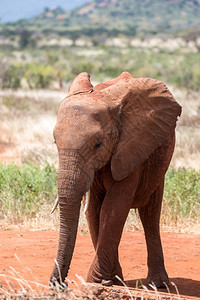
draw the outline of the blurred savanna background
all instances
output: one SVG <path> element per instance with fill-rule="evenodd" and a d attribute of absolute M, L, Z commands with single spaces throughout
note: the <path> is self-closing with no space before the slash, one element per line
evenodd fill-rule
<path fill-rule="evenodd" d="M 161 223 L 162 230 L 200 232 L 199 224 L 200 218 L 200 0 L 194 0 L 79 0 L 75 1 L 61 0 L 42 1 L 9 0 L 0 2 L 0 225 L 4 228 L 14 227 L 40 229 L 57 229 L 59 223 L 57 210 L 54 215 L 49 215 L 57 193 L 56 185 L 58 160 L 57 152 L 52 133 L 59 104 L 66 95 L 70 83 L 76 75 L 83 71 L 90 73 L 92 84 L 116 77 L 123 71 L 128 71 L 134 77 L 151 77 L 164 81 L 183 108 L 182 116 L 178 122 L 176 148 L 166 179 L 162 218 Z M 138 230 L 142 227 L 135 211 L 131 211 L 126 226 L 130 230 Z M 83 233 L 88 231 L 83 212 L 80 219 L 80 229 Z"/>

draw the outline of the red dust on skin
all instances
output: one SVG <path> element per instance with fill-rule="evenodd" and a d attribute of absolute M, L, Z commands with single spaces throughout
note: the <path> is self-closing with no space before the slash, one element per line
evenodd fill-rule
<path fill-rule="evenodd" d="M 10 266 L 20 273 L 24 279 L 34 281 L 43 284 L 48 285 L 48 281 L 54 262 L 56 256 L 58 232 L 36 231 L 6 231 L 0 230 L 0 282 L 4 283 L 3 278 L 1 274 L 9 275 Z M 170 277 L 170 282 L 175 283 L 181 295 L 190 296 L 200 298 L 200 270 L 199 266 L 200 256 L 200 234 L 191 234 L 161 233 L 165 257 L 165 262 L 166 268 Z M 145 238 L 143 232 L 124 232 L 119 250 L 120 261 L 124 272 L 124 276 L 126 283 L 129 287 L 136 287 L 136 281 L 139 280 L 137 285 L 140 285 L 140 278 L 145 285 L 145 278 L 147 274 Z M 91 262 L 95 254 L 89 234 L 85 235 L 78 234 L 76 245 L 68 277 L 69 280 L 74 280 L 79 283 L 76 274 L 80 276 L 85 280 Z M 170 286 L 170 292 L 176 293 L 175 287 Z M 163 288 L 161 291 L 165 291 Z"/>

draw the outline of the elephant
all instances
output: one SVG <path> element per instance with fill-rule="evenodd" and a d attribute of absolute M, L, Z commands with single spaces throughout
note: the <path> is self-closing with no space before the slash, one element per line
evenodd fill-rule
<path fill-rule="evenodd" d="M 81 202 L 85 194 L 90 191 L 86 202 L 86 216 L 91 237 L 95 252 L 95 256 L 88 272 L 87 281 L 105 285 L 120 284 L 119 278 L 124 281 L 118 255 L 118 248 L 126 219 L 131 208 L 137 209 L 144 229 L 148 255 L 147 260 L 148 270 L 147 281 L 158 287 L 165 287 L 169 280 L 165 267 L 160 234 L 160 216 L 163 194 L 165 175 L 171 160 L 175 144 L 175 129 L 178 118 L 181 114 L 181 106 L 177 103 L 169 90 L 162 81 L 145 77 L 133 78 L 128 72 L 124 72 L 118 77 L 93 86 L 90 81 L 90 75 L 83 71 L 74 79 L 69 88 L 68 95 L 60 104 L 56 124 L 53 133 L 59 156 L 58 179 L 58 199 L 60 211 L 60 222 L 59 239 L 56 262 L 50 278 L 50 284 L 55 284 L 55 280 L 61 284 L 65 282 L 71 262 L 75 244 L 80 211 Z"/>

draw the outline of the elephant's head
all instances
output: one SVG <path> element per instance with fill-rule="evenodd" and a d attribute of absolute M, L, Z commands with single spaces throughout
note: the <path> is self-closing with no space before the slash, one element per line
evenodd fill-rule
<path fill-rule="evenodd" d="M 70 86 L 69 93 L 60 106 L 56 125 L 54 131 L 54 135 L 59 155 L 58 192 L 60 211 L 60 235 L 57 259 L 60 270 L 61 282 L 66 278 L 72 256 L 76 237 L 80 206 L 82 197 L 92 185 L 95 172 L 110 162 L 112 175 L 115 180 L 120 181 L 129 175 L 138 166 L 143 163 L 154 150 L 173 135 L 177 119 L 181 112 L 181 109 L 165 85 L 159 81 L 147 78 L 139 78 L 133 79 L 130 74 L 125 72 L 115 79 L 100 84 L 93 88 L 88 73 L 80 73 Z M 59 269 L 55 266 L 51 279 L 55 278 L 59 280 Z"/>

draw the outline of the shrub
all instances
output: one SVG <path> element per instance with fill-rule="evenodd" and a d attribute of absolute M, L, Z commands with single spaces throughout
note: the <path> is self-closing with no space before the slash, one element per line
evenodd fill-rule
<path fill-rule="evenodd" d="M 165 182 L 164 201 L 163 218 L 165 219 L 166 223 L 170 223 L 171 221 L 175 222 L 187 220 L 187 219 L 193 223 L 199 222 L 200 218 L 200 172 L 193 170 L 188 170 L 184 168 L 179 168 L 178 170 L 171 168 L 166 175 Z"/>
<path fill-rule="evenodd" d="M 92 61 L 84 59 L 82 59 L 78 61 L 74 60 L 72 63 L 71 67 L 71 71 L 73 75 L 74 76 L 75 76 L 82 72 L 86 72 L 90 74 L 94 74 L 99 72 L 99 69 L 98 64 Z"/>
<path fill-rule="evenodd" d="M 41 206 L 45 201 L 52 202 L 55 200 L 57 187 L 56 183 L 57 181 L 57 170 L 53 167 L 48 164 L 43 168 L 38 167 L 40 166 L 28 165 L 17 166 L 13 164 L 6 166 L 0 164 L 0 218 L 7 218 L 15 222 L 23 220 L 24 216 L 33 217 L 37 214 Z"/>
<path fill-rule="evenodd" d="M 2 84 L 2 88 L 11 88 L 15 89 L 20 88 L 21 84 L 21 79 L 24 74 L 25 70 L 25 69 L 24 65 L 18 64 L 14 64 L 16 65 L 8 65 L 4 70 L 2 75 L 1 73 Z"/>
<path fill-rule="evenodd" d="M 53 80 L 56 80 L 56 73 L 53 67 L 44 65 L 42 64 L 30 64 L 32 65 L 28 65 L 27 69 L 24 75 L 25 79 L 26 79 L 28 84 L 30 88 L 34 89 L 38 89 L 47 88 L 49 87 Z"/>

